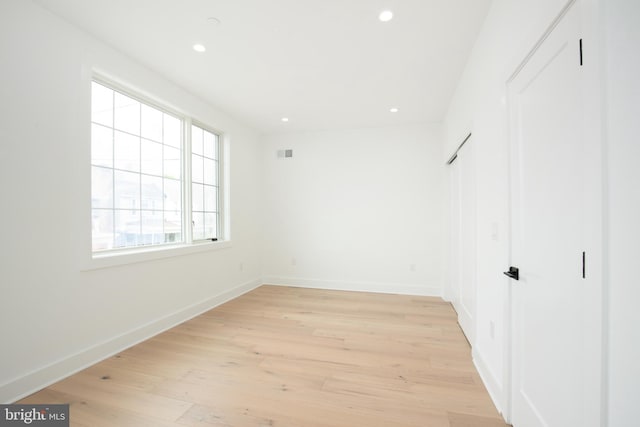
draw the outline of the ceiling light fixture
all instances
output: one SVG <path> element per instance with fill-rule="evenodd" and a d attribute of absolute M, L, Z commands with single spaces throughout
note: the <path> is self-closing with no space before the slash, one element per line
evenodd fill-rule
<path fill-rule="evenodd" d="M 280 120 L 283 122 L 288 122 L 289 120 L 289 118 L 285 117 L 284 117 Z"/>
<path fill-rule="evenodd" d="M 396 113 L 400 110 L 396 107 L 394 107 L 389 110 L 392 113 Z"/>
<path fill-rule="evenodd" d="M 393 14 L 391 11 L 387 10 L 384 11 L 379 14 L 379 20 L 383 22 L 387 22 L 391 20 L 393 18 Z"/>
<path fill-rule="evenodd" d="M 197 52 L 204 52 L 206 51 L 206 47 L 204 45 L 200 44 L 194 44 L 193 46 L 193 50 L 195 50 Z"/>

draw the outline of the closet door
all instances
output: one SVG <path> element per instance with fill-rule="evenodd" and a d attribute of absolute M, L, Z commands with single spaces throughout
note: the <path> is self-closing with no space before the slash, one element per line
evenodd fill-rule
<path fill-rule="evenodd" d="M 460 163 L 457 158 L 449 165 L 450 201 L 450 233 L 449 276 L 449 298 L 453 305 L 456 311 L 459 311 L 460 299 L 460 254 L 461 246 L 460 242 L 461 228 L 460 193 L 460 170 L 459 165 Z"/>
<path fill-rule="evenodd" d="M 475 326 L 476 278 L 476 241 L 475 237 L 476 229 L 476 198 L 475 175 L 473 148 L 471 140 L 467 141 L 458 151 L 456 159 L 451 163 L 452 207 L 452 287 L 453 293 L 452 302 L 458 315 L 458 321 L 469 342 L 473 343 Z"/>

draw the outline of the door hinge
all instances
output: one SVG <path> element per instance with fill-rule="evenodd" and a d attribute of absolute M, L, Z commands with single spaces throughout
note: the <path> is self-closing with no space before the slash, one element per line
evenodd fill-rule
<path fill-rule="evenodd" d="M 579 44 L 580 66 L 583 66 L 583 39 L 579 39 Z"/>
<path fill-rule="evenodd" d="M 582 277 L 583 279 L 586 278 L 586 254 L 584 250 L 582 253 Z"/>

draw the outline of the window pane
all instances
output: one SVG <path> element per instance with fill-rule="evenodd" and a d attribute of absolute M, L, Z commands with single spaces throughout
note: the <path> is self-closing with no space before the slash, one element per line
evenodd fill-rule
<path fill-rule="evenodd" d="M 142 138 L 141 147 L 141 172 L 147 174 L 159 176 L 162 176 L 163 162 L 163 148 L 162 144 L 156 143 Z"/>
<path fill-rule="evenodd" d="M 164 238 L 165 243 L 174 243 L 182 241 L 182 225 L 181 227 L 182 219 L 181 212 L 177 211 L 173 212 L 169 211 L 164 211 Z"/>
<path fill-rule="evenodd" d="M 192 182 L 203 183 L 203 157 L 193 154 L 192 157 L 192 162 L 191 166 L 192 170 Z"/>
<path fill-rule="evenodd" d="M 140 135 L 140 103 L 132 98 L 116 92 L 115 95 L 114 122 L 115 128 L 138 136 Z"/>
<path fill-rule="evenodd" d="M 96 251 L 112 249 L 114 244 L 113 211 L 111 210 L 95 209 L 92 212 L 92 250 Z"/>
<path fill-rule="evenodd" d="M 91 95 L 92 103 L 92 122 L 103 124 L 109 126 L 113 126 L 113 101 L 114 91 L 95 82 L 92 82 L 92 91 Z"/>
<path fill-rule="evenodd" d="M 113 169 L 107 168 L 92 166 L 92 208 L 113 208 Z"/>
<path fill-rule="evenodd" d="M 163 208 L 164 197 L 163 188 L 163 179 L 160 177 L 155 177 L 143 175 L 142 178 L 142 184 L 141 188 L 142 194 L 142 209 L 147 210 L 162 210 Z"/>
<path fill-rule="evenodd" d="M 204 158 L 204 163 L 203 180 L 204 184 L 217 185 L 217 172 L 216 174 L 217 163 L 216 161 Z"/>
<path fill-rule="evenodd" d="M 210 186 L 204 186 L 204 211 L 209 212 L 217 212 L 217 188 Z"/>
<path fill-rule="evenodd" d="M 141 137 L 149 139 L 159 142 L 162 142 L 163 136 L 163 113 L 155 108 L 142 104 L 141 107 Z"/>
<path fill-rule="evenodd" d="M 114 150 L 115 155 L 114 162 L 114 168 L 140 172 L 140 138 L 123 132 L 115 131 Z"/>
<path fill-rule="evenodd" d="M 165 146 L 164 149 L 164 176 L 168 178 L 177 179 L 181 179 L 181 163 L 180 150 Z"/>
<path fill-rule="evenodd" d="M 204 186 L 200 184 L 192 184 L 192 211 L 204 211 Z"/>
<path fill-rule="evenodd" d="M 203 130 L 196 126 L 192 126 L 191 136 L 191 140 L 192 152 L 198 154 L 203 155 Z"/>
<path fill-rule="evenodd" d="M 115 171 L 115 186 L 114 184 L 115 192 L 115 208 L 120 209 L 128 209 L 132 210 L 139 209 L 140 203 L 140 175 L 135 173 Z"/>
<path fill-rule="evenodd" d="M 204 149 L 203 147 L 204 156 L 214 159 L 218 158 L 217 157 L 217 146 L 216 148 L 217 140 L 218 136 L 208 131 L 204 131 Z"/>
<path fill-rule="evenodd" d="M 140 231 L 140 210 L 117 210 L 115 213 L 115 247 L 129 247 L 141 245 L 142 241 Z"/>
<path fill-rule="evenodd" d="M 142 241 L 144 245 L 160 244 L 165 242 L 163 222 L 163 211 L 142 211 Z"/>
<path fill-rule="evenodd" d="M 181 199 L 182 199 L 180 181 L 168 179 L 164 179 L 164 209 L 167 211 L 174 211 L 179 212 L 182 210 L 182 206 Z"/>
<path fill-rule="evenodd" d="M 193 212 L 193 240 L 201 240 L 205 238 L 204 213 Z"/>
<path fill-rule="evenodd" d="M 92 142 L 91 149 L 92 164 L 110 167 L 113 167 L 113 129 L 94 124 L 92 125 L 91 144 Z"/>
<path fill-rule="evenodd" d="M 205 238 L 217 238 L 217 214 L 211 213 L 204 213 L 204 234 Z"/>
<path fill-rule="evenodd" d="M 181 121 L 173 116 L 166 114 L 163 114 L 164 122 L 164 137 L 163 142 L 174 147 L 179 148 L 181 147 L 182 134 Z"/>

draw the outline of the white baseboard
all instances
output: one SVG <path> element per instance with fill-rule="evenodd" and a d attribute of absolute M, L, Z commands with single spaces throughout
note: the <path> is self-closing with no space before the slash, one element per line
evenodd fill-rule
<path fill-rule="evenodd" d="M 200 302 L 148 323 L 130 331 L 62 359 L 1 385 L 0 386 L 0 403 L 12 403 L 75 373 L 133 346 L 192 318 L 258 287 L 262 284 L 262 280 L 257 279 L 243 284 Z"/>
<path fill-rule="evenodd" d="M 423 296 L 434 296 L 441 297 L 441 288 L 437 286 L 407 284 L 372 282 L 359 282 L 330 280 L 308 279 L 277 276 L 265 276 L 262 283 L 279 286 L 287 286 L 308 288 L 334 290 L 367 292 L 397 294 Z"/>
<path fill-rule="evenodd" d="M 503 396 L 504 390 L 499 381 L 497 380 L 475 348 L 472 351 L 472 358 L 475 366 L 498 412 L 503 415 L 504 419 Z"/>

